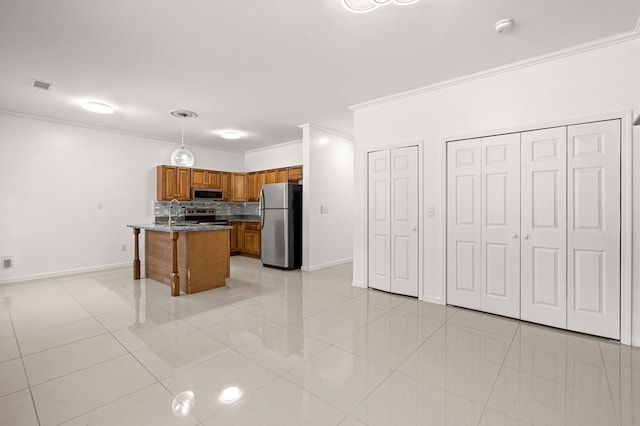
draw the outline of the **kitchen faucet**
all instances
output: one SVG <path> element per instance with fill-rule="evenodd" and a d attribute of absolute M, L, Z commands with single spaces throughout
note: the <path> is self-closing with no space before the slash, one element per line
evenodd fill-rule
<path fill-rule="evenodd" d="M 176 215 L 176 223 L 179 216 L 180 202 L 180 201 L 176 199 L 172 199 L 169 204 L 169 226 L 173 225 L 172 224 L 172 207 L 175 201 L 177 203 L 178 207 L 178 211 Z"/>

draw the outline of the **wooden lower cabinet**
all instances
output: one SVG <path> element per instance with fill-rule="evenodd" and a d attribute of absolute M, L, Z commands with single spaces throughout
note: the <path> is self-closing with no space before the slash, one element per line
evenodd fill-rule
<path fill-rule="evenodd" d="M 249 256 L 256 257 L 260 257 L 261 251 L 261 232 L 259 223 L 249 222 L 245 222 L 243 230 L 243 241 L 242 254 Z"/>
<path fill-rule="evenodd" d="M 229 222 L 229 224 L 232 228 L 230 235 L 230 255 L 237 255 L 241 253 L 241 241 L 240 237 L 242 233 L 243 222 Z"/>
<path fill-rule="evenodd" d="M 229 226 L 233 226 L 230 235 L 230 255 L 242 255 L 259 258 L 261 253 L 261 235 L 260 224 L 255 222 L 229 222 Z"/>

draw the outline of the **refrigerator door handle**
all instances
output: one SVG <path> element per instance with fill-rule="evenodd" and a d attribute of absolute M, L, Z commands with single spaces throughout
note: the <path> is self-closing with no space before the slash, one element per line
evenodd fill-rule
<path fill-rule="evenodd" d="M 264 227 L 264 220 L 263 203 L 264 191 L 261 187 L 259 202 L 259 212 L 261 229 L 265 228 Z"/>

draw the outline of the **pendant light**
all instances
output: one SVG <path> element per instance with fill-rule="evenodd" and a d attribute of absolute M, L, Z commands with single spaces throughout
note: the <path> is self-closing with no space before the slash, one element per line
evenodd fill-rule
<path fill-rule="evenodd" d="M 181 124 L 181 146 L 172 153 L 171 158 L 171 164 L 177 166 L 186 167 L 190 167 L 194 165 L 195 159 L 193 153 L 192 153 L 184 147 L 184 126 L 185 125 Z M 170 113 L 173 116 L 184 119 L 189 118 L 194 118 L 199 115 L 191 111 L 181 110 L 171 110 Z"/>

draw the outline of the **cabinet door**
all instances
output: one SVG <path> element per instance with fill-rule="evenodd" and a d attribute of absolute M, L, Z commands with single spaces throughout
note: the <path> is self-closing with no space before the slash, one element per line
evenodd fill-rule
<path fill-rule="evenodd" d="M 288 168 L 281 168 L 276 170 L 276 183 L 284 183 L 288 182 L 289 178 L 288 172 Z"/>
<path fill-rule="evenodd" d="M 232 182 L 231 173 L 227 172 L 221 172 L 221 188 L 223 192 L 223 200 L 221 201 L 230 201 L 232 198 Z"/>
<path fill-rule="evenodd" d="M 481 309 L 481 150 L 481 139 L 470 139 L 447 143 L 447 303 L 474 309 Z"/>
<path fill-rule="evenodd" d="M 569 126 L 567 142 L 567 288 L 567 329 L 593 334 L 614 339 L 620 338 L 620 146 L 621 129 L 619 120 L 600 122 Z"/>
<path fill-rule="evenodd" d="M 256 173 L 257 177 L 257 185 L 256 183 L 257 189 L 258 199 L 259 199 L 262 187 L 266 182 L 266 171 L 260 171 Z"/>
<path fill-rule="evenodd" d="M 567 312 L 566 295 L 566 126 L 522 133 L 521 150 L 521 319 L 566 329 L 566 316 Z"/>
<path fill-rule="evenodd" d="M 293 182 L 297 182 L 302 179 L 303 179 L 302 166 L 292 166 L 294 167 L 289 167 L 289 181 Z"/>
<path fill-rule="evenodd" d="M 482 310 L 488 312 L 515 318 L 520 318 L 520 133 L 482 138 L 481 167 L 482 185 L 481 189 L 482 207 L 481 211 L 482 227 L 481 265 Z"/>
<path fill-rule="evenodd" d="M 157 166 L 157 199 L 168 201 L 173 199 L 177 199 L 182 201 L 190 199 L 190 180 L 191 170 L 188 168 L 183 168 L 172 166 Z"/>
<path fill-rule="evenodd" d="M 221 173 L 222 172 L 218 171 L 209 170 L 208 172 L 207 170 L 207 186 L 210 188 L 219 189 L 222 187 L 221 184 Z"/>
<path fill-rule="evenodd" d="M 252 256 L 260 256 L 260 228 L 259 224 L 251 223 L 244 223 L 243 236 L 243 253 Z"/>
<path fill-rule="evenodd" d="M 258 201 L 259 197 L 259 191 L 257 187 L 257 172 L 247 173 L 248 198 L 248 201 Z"/>
<path fill-rule="evenodd" d="M 247 190 L 246 173 L 232 173 L 231 177 L 232 179 L 231 190 L 232 188 L 232 197 L 231 201 L 238 202 L 247 202 Z"/>
<path fill-rule="evenodd" d="M 192 187 L 197 188 L 205 188 L 207 185 L 207 178 L 206 180 L 207 171 L 200 169 L 191 169 L 191 181 Z"/>
<path fill-rule="evenodd" d="M 234 255 L 240 253 L 240 246 L 239 241 L 241 233 L 241 229 L 242 223 L 240 222 L 230 222 L 229 224 L 232 228 L 230 234 L 230 254 Z"/>
<path fill-rule="evenodd" d="M 270 169 L 272 170 L 267 170 L 265 171 L 266 175 L 266 184 L 271 184 L 276 183 L 277 179 L 277 170 L 275 169 Z"/>
<path fill-rule="evenodd" d="M 191 177 L 191 173 L 190 169 L 186 168 L 178 168 L 177 173 L 177 183 L 178 195 L 176 198 L 181 201 L 190 200 L 191 196 L 190 192 L 191 188 L 191 183 L 190 179 Z"/>

